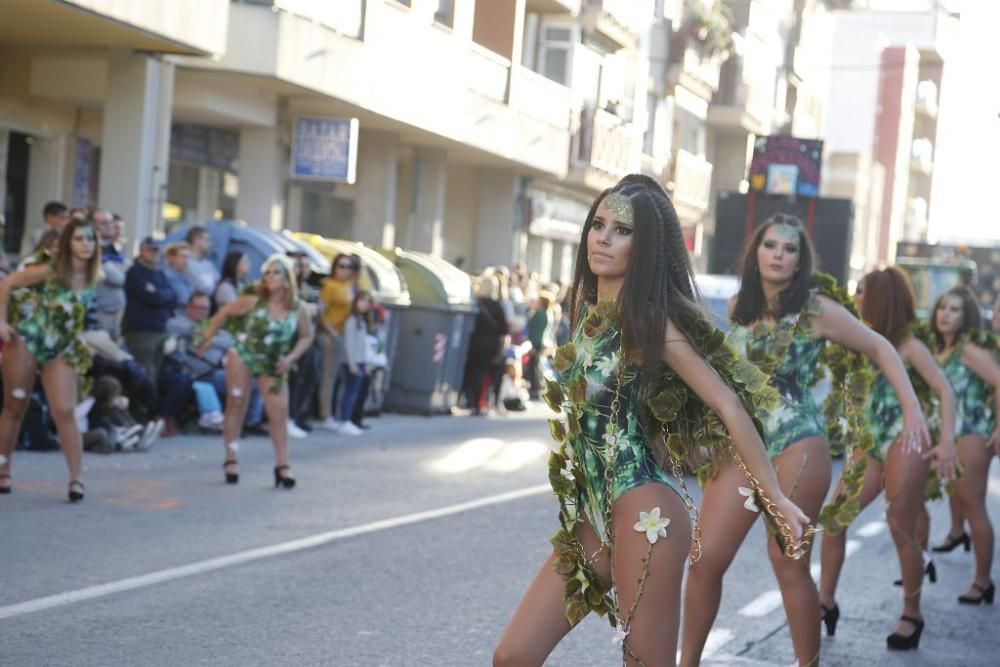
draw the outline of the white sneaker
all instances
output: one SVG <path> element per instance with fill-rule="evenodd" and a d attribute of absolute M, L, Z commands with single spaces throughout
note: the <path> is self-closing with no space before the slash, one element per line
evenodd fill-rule
<path fill-rule="evenodd" d="M 331 416 L 325 420 L 316 425 L 318 426 L 316 427 L 326 430 L 334 432 L 339 432 L 340 428 L 340 423 Z"/>
<path fill-rule="evenodd" d="M 287 431 L 289 436 L 296 439 L 306 438 L 308 434 L 291 420 L 289 420 L 287 424 Z"/>
<path fill-rule="evenodd" d="M 342 422 L 339 427 L 339 433 L 346 435 L 353 436 L 358 436 L 363 435 L 364 431 L 351 422 Z"/>
<path fill-rule="evenodd" d="M 204 429 L 213 430 L 217 430 L 221 428 L 224 420 L 221 412 L 217 411 L 205 413 L 198 418 L 198 426 Z"/>
<path fill-rule="evenodd" d="M 163 419 L 157 419 L 146 424 L 145 430 L 139 442 L 136 444 L 135 449 L 139 451 L 145 451 L 149 449 L 162 433 L 165 423 Z"/>

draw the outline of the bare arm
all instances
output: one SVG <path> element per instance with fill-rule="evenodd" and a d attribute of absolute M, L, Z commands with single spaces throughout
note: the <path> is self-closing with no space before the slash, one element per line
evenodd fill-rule
<path fill-rule="evenodd" d="M 216 334 L 230 317 L 235 317 L 243 315 L 249 312 L 256 305 L 258 298 L 254 295 L 246 295 L 220 309 L 209 321 L 202 333 L 203 341 L 198 350 L 199 357 L 203 355 L 210 345 Z"/>
<path fill-rule="evenodd" d="M 963 347 L 960 359 L 962 363 L 985 382 L 993 387 L 995 403 L 994 414 L 1000 421 L 1000 366 L 992 354 L 968 341 Z M 1000 424 L 987 442 L 987 446 L 997 446 L 1000 442 Z"/>
<path fill-rule="evenodd" d="M 763 491 L 778 506 L 789 523 L 794 540 L 799 540 L 810 520 L 783 493 L 770 463 L 763 443 L 751 419 L 739 398 L 717 373 L 693 347 L 672 322 L 668 322 L 663 359 L 698 396 L 703 402 L 717 414 L 730 434 L 737 452 L 751 472 L 758 480 Z"/>
<path fill-rule="evenodd" d="M 891 385 L 900 401 L 904 416 L 903 443 L 909 450 L 922 450 L 930 441 L 929 432 L 918 400 L 907 375 L 902 361 L 896 349 L 883 337 L 863 324 L 843 307 L 827 297 L 820 296 L 821 308 L 819 315 L 814 318 L 814 328 L 818 335 L 869 357 L 879 368 Z"/>
<path fill-rule="evenodd" d="M 926 453 L 925 457 L 935 456 L 939 477 L 944 480 L 950 480 L 954 475 L 956 451 L 954 441 L 954 427 L 956 420 L 956 402 L 954 392 L 949 382 L 929 350 L 921 341 L 912 338 L 899 347 L 903 359 L 911 364 L 914 368 L 927 383 L 938 398 L 940 407 L 940 441 L 932 450 Z"/>
<path fill-rule="evenodd" d="M 282 373 L 286 372 L 309 348 L 312 344 L 314 337 L 314 332 L 310 316 L 304 308 L 300 308 L 297 327 L 297 341 L 293 349 L 278 362 L 278 371 Z"/>
<path fill-rule="evenodd" d="M 0 281 L 0 340 L 6 343 L 10 341 L 12 330 L 7 320 L 7 314 L 10 292 L 23 287 L 29 287 L 43 282 L 48 279 L 51 274 L 51 267 L 45 264 L 31 266 L 11 274 Z"/>

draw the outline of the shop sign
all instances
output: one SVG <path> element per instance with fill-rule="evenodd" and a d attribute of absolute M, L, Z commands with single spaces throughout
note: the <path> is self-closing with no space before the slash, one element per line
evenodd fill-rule
<path fill-rule="evenodd" d="M 590 208 L 580 201 L 538 189 L 528 189 L 527 196 L 530 208 L 528 232 L 534 236 L 572 243 L 578 243 Z"/>
<path fill-rule="evenodd" d="M 800 139 L 790 136 L 761 136 L 755 139 L 753 156 L 749 170 L 749 182 L 751 191 L 770 194 L 805 197 L 817 197 L 819 192 L 823 142 L 819 140 Z"/>
<path fill-rule="evenodd" d="M 356 175 L 357 146 L 359 124 L 357 118 L 332 118 L 300 117 L 295 119 L 293 130 L 291 162 L 291 175 L 293 179 L 347 183 L 354 184 Z"/>

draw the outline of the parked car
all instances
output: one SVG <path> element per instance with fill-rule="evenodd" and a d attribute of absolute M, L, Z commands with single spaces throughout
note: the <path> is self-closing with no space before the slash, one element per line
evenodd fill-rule
<path fill-rule="evenodd" d="M 729 299 L 739 291 L 739 279 L 736 275 L 722 274 L 696 274 L 695 279 L 695 284 L 715 324 L 724 331 L 729 327 L 728 307 Z"/>

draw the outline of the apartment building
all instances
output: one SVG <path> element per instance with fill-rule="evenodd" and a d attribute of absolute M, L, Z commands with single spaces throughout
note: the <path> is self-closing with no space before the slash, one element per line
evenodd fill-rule
<path fill-rule="evenodd" d="M 6 186 L 16 204 L 7 212 L 8 246 L 15 250 L 48 199 L 112 208 L 128 219 L 133 238 L 181 222 L 234 217 L 256 226 L 307 231 L 388 247 L 399 246 L 434 253 L 469 270 L 524 261 L 544 278 L 569 280 L 586 209 L 600 190 L 641 166 L 646 115 L 647 39 L 654 12 L 653 0 L 210 0 L 13 0 L 0 7 L 0 133 Z M 296 156 L 313 149 L 308 136 L 342 130 L 357 159 L 341 176 L 317 177 Z"/>

